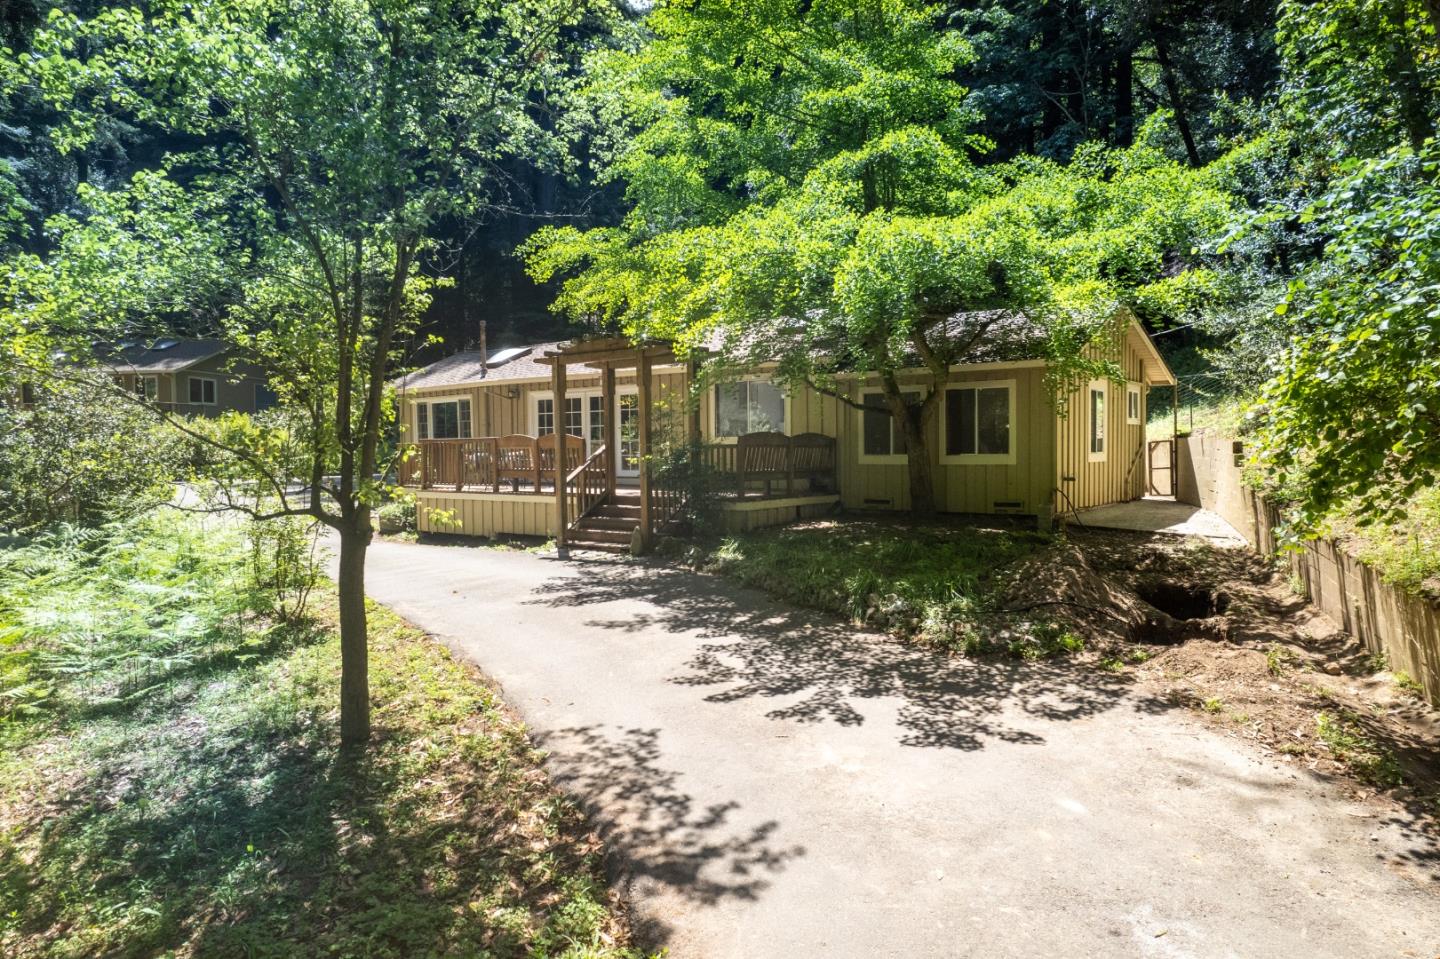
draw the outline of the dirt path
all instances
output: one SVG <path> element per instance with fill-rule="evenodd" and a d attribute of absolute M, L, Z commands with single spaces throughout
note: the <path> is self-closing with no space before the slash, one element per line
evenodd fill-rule
<path fill-rule="evenodd" d="M 780 605 L 712 577 L 630 562 L 559 562 L 531 554 L 452 546 L 379 543 L 370 555 L 369 593 L 437 635 L 494 677 L 547 750 L 553 775 L 591 807 L 620 858 L 642 929 L 675 957 L 948 956 L 1391 957 L 1440 955 L 1440 902 L 1435 849 L 1402 819 L 1388 820 L 1297 763 L 1266 757 L 1158 694 L 1134 674 L 1072 664 L 953 660 Z"/>

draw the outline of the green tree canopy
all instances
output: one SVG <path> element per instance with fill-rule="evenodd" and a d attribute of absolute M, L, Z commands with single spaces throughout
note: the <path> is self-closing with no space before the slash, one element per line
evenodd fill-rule
<path fill-rule="evenodd" d="M 201 4 L 160 0 L 140 9 L 110 7 L 88 19 L 57 9 L 34 40 L 27 67 L 33 81 L 63 116 L 50 135 L 62 148 L 83 149 L 115 114 L 158 128 L 190 147 L 169 158 L 169 175 L 146 175 L 114 195 L 87 194 L 87 214 L 56 224 L 64 240 L 57 257 L 29 263 L 11 293 L 8 327 L 31 360 L 41 354 L 35 336 L 126 337 L 148 318 L 142 304 L 180 294 L 179 307 L 224 287 L 223 332 L 274 373 L 274 386 L 287 415 L 267 429 L 220 431 L 204 438 L 231 443 L 232 472 L 277 493 L 260 515 L 310 514 L 339 533 L 343 659 L 341 735 L 348 741 L 364 740 L 369 730 L 363 568 L 372 520 L 392 458 L 384 441 L 394 415 L 387 387 L 432 281 L 421 276 L 421 258 L 441 222 L 479 225 L 508 202 L 505 159 L 518 155 L 563 169 L 568 152 L 558 114 L 575 60 L 562 54 L 586 35 L 576 28 L 595 12 L 585 0 L 435 0 L 421 5 L 404 0 L 218 0 Z M 295 478 L 309 486 L 305 503 L 277 494 Z"/>
<path fill-rule="evenodd" d="M 526 250 L 538 278 L 566 275 L 557 306 L 576 317 L 595 318 L 635 336 L 671 339 L 687 347 L 722 336 L 730 361 L 778 363 L 783 377 L 835 394 L 833 376 L 844 369 L 876 373 L 908 449 L 912 504 L 921 511 L 934 508 L 925 426 L 938 408 L 938 388 L 917 403 L 896 380 L 903 368 L 923 367 L 940 383 L 951 365 L 984 354 L 1020 313 L 1059 382 L 1111 370 L 1084 357 L 1077 346 L 1116 315 L 1116 303 L 1144 288 L 1155 304 L 1182 286 L 1176 279 L 1197 263 L 1200 240 L 1219 230 L 1229 214 L 1229 199 L 1207 179 L 1166 158 L 1153 144 L 1163 116 L 1127 151 L 1088 146 L 1067 166 L 1035 159 L 982 168 L 974 160 L 987 149 L 953 74 L 972 54 L 959 33 L 936 29 L 938 8 L 909 0 L 830 0 L 802 5 L 772 0 L 661 4 L 649 17 L 654 39 L 637 52 L 610 54 L 596 61 L 592 94 L 601 114 L 617 125 L 611 173 L 625 182 L 632 212 L 616 229 L 541 231 Z"/>

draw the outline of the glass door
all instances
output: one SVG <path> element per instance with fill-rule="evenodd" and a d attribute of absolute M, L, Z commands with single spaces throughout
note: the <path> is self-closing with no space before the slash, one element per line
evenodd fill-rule
<path fill-rule="evenodd" d="M 619 454 L 616 473 L 619 478 L 634 478 L 639 476 L 639 414 L 638 395 L 632 391 L 627 393 L 617 393 L 616 400 L 617 417 L 616 432 L 616 445 Z"/>

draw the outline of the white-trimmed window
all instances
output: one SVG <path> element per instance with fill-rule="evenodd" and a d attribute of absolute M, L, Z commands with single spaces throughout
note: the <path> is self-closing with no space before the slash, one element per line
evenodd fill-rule
<path fill-rule="evenodd" d="M 416 402 L 416 410 L 418 439 L 472 439 L 471 402 L 469 398 L 457 397 L 440 397 Z"/>
<path fill-rule="evenodd" d="M 191 376 L 188 380 L 188 403 L 195 405 L 215 405 L 217 401 L 217 382 L 214 378 Z"/>
<path fill-rule="evenodd" d="M 1131 382 L 1126 384 L 1126 421 L 1128 425 L 1137 425 L 1143 422 L 1143 402 L 1141 386 L 1137 383 Z"/>
<path fill-rule="evenodd" d="M 988 380 L 947 384 L 941 414 L 942 462 L 954 464 L 1012 464 L 1016 462 L 1016 392 L 1014 380 Z"/>
<path fill-rule="evenodd" d="M 753 379 L 717 385 L 714 389 L 715 437 L 719 439 L 734 438 L 756 432 L 787 432 L 788 398 L 782 389 L 767 380 Z"/>
<path fill-rule="evenodd" d="M 1095 380 L 1090 382 L 1087 392 L 1088 439 L 1088 462 L 1101 462 L 1107 458 L 1107 432 L 1106 425 L 1108 388 L 1105 380 Z"/>
<path fill-rule="evenodd" d="M 150 375 L 148 376 L 136 376 L 134 383 L 134 387 L 136 394 L 149 401 L 156 401 L 158 394 L 158 377 Z"/>
<path fill-rule="evenodd" d="M 895 420 L 882 390 L 878 388 L 861 389 L 860 399 L 863 409 L 858 411 L 860 435 L 859 461 L 863 463 L 906 463 L 906 445 L 902 428 Z M 911 405 L 919 404 L 924 392 L 918 388 L 902 389 L 902 394 Z"/>
<path fill-rule="evenodd" d="M 566 394 L 563 422 L 564 431 L 571 435 L 584 437 L 585 433 L 584 425 L 587 396 Z M 535 398 L 535 428 L 537 436 L 549 435 L 555 431 L 555 407 L 553 395 L 542 395 Z"/>

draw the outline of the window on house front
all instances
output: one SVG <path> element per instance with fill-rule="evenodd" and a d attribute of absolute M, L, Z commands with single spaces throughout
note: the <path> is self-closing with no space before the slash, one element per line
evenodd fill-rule
<path fill-rule="evenodd" d="M 548 435 L 554 432 L 554 400 L 549 397 L 537 399 L 537 435 Z"/>
<path fill-rule="evenodd" d="M 471 422 L 471 403 L 469 399 L 448 399 L 417 403 L 417 427 L 420 439 L 468 439 L 472 437 Z"/>
<path fill-rule="evenodd" d="M 210 378 L 190 377 L 188 381 L 188 396 L 190 404 L 201 405 L 216 405 L 216 380 Z"/>
<path fill-rule="evenodd" d="M 279 402 L 275 391 L 265 384 L 256 384 L 254 394 L 254 406 L 257 413 L 274 407 Z"/>
<path fill-rule="evenodd" d="M 1104 460 L 1106 452 L 1106 391 L 1103 384 L 1092 383 L 1089 390 L 1089 458 L 1093 461 Z"/>
<path fill-rule="evenodd" d="M 1012 462 L 1015 450 L 1013 432 L 1014 408 L 1014 387 L 1012 382 L 1000 381 L 993 383 L 962 384 L 946 387 L 944 411 L 944 457 L 959 462 L 985 463 Z"/>
<path fill-rule="evenodd" d="M 727 438 L 759 432 L 786 432 L 785 395 L 780 388 L 766 381 L 752 380 L 715 386 L 716 437 Z"/>
<path fill-rule="evenodd" d="M 884 394 L 878 390 L 862 392 L 861 430 L 862 434 L 861 456 L 866 458 L 887 457 L 903 457 L 907 450 L 902 428 L 896 423 Z M 922 394 L 920 390 L 903 390 L 902 394 L 911 405 L 919 402 Z"/>
<path fill-rule="evenodd" d="M 1127 386 L 1127 425 L 1137 425 L 1141 423 L 1143 418 L 1142 394 L 1140 384 L 1130 383 Z"/>
<path fill-rule="evenodd" d="M 156 400 L 158 393 L 158 379 L 154 376 L 137 376 L 133 384 L 135 393 L 146 400 L 152 401 Z"/>
<path fill-rule="evenodd" d="M 578 396 L 567 396 L 565 398 L 565 407 L 562 427 L 567 434 L 581 437 L 585 436 L 584 423 L 585 398 Z M 536 427 L 537 435 L 549 435 L 555 431 L 555 410 L 554 399 L 550 397 L 536 399 Z"/>

